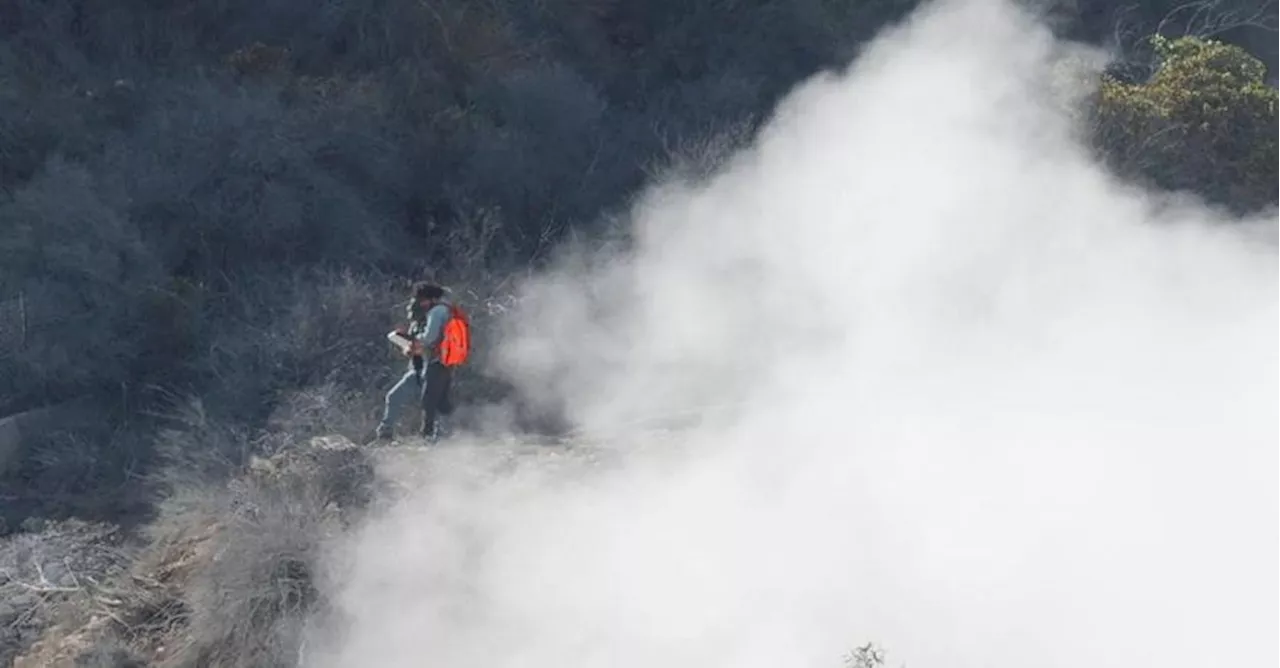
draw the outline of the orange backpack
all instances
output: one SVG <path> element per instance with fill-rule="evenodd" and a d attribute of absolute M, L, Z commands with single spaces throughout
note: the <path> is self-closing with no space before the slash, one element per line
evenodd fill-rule
<path fill-rule="evenodd" d="M 457 304 L 450 304 L 451 316 L 444 326 L 442 337 L 439 347 L 439 357 L 442 364 L 447 367 L 456 367 L 465 363 L 469 356 L 471 346 L 470 335 L 470 323 L 467 315 Z"/>

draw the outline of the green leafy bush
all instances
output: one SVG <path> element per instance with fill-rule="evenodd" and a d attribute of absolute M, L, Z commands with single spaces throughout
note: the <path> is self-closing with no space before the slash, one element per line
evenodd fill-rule
<path fill-rule="evenodd" d="M 1193 37 L 1173 39 L 1157 36 L 1151 39 L 1160 62 L 1157 70 L 1146 82 L 1128 83 L 1111 76 L 1105 76 L 1095 105 L 1097 141 L 1123 173 L 1143 176 L 1162 188 L 1194 191 L 1215 202 L 1245 211 L 1275 204 L 1277 200 L 1277 89 L 1264 84 L 1265 66 L 1239 47 Z"/>

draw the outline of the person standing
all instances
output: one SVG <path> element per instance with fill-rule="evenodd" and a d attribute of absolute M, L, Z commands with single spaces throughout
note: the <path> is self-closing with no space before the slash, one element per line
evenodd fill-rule
<path fill-rule="evenodd" d="M 466 361 L 470 349 L 469 323 L 465 313 L 447 297 L 444 288 L 434 283 L 419 282 L 414 284 L 410 301 L 406 308 L 409 323 L 396 330 L 410 342 L 403 352 L 410 360 L 408 369 L 386 395 L 383 414 L 376 431 L 376 440 L 385 442 L 393 439 L 395 426 L 406 407 L 416 399 L 422 411 L 420 435 L 434 443 L 443 433 L 442 419 L 453 412 L 451 390 L 454 369 Z"/>

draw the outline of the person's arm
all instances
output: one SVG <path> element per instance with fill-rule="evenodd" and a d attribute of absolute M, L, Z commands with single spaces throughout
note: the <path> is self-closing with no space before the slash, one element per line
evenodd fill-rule
<path fill-rule="evenodd" d="M 444 325 L 450 314 L 450 310 L 447 304 L 437 304 L 427 312 L 425 325 L 418 337 L 418 343 L 421 351 L 434 351 L 442 339 Z"/>

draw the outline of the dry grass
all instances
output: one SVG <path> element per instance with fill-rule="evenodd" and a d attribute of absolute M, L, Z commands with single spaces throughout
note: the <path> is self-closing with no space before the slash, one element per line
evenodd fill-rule
<path fill-rule="evenodd" d="M 170 493 L 144 537 L 146 545 L 127 573 L 85 589 L 73 613 L 45 633 L 18 664 L 25 666 L 82 665 L 86 662 L 123 660 L 151 666 L 215 665 L 233 667 L 294 666 L 302 627 L 319 597 L 312 578 L 319 550 L 354 522 L 373 496 L 373 470 L 363 451 L 341 438 L 296 442 L 271 457 L 257 458 L 227 485 L 201 484 L 188 480 Z"/>

